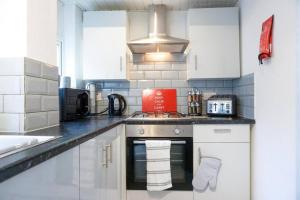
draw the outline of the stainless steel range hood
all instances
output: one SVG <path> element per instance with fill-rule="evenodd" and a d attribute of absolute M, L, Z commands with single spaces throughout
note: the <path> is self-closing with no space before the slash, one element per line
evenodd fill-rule
<path fill-rule="evenodd" d="M 184 39 L 176 38 L 168 36 L 166 32 L 166 6 L 161 4 L 157 5 L 151 5 L 149 8 L 149 34 L 147 38 L 145 38 L 128 42 L 128 46 L 133 54 L 141 54 L 158 52 L 179 53 L 183 53 L 188 45 L 189 41 Z"/>

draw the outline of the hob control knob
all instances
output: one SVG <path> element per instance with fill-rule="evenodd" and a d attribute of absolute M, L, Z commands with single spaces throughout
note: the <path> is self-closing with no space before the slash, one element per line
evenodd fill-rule
<path fill-rule="evenodd" d="M 139 135 L 143 135 L 144 133 L 144 129 L 143 128 L 139 128 L 138 130 L 137 128 L 137 132 Z"/>
<path fill-rule="evenodd" d="M 180 135 L 182 132 L 182 130 L 178 128 L 175 128 L 173 132 L 174 132 L 175 135 Z"/>

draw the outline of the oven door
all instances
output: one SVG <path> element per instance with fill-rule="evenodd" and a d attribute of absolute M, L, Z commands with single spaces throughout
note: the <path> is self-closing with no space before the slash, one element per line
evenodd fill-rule
<path fill-rule="evenodd" d="M 193 141 L 191 137 L 187 138 L 182 137 L 178 138 L 154 138 L 128 137 L 127 140 L 127 190 L 146 190 L 147 177 L 146 172 L 146 153 L 145 140 L 171 140 L 171 156 L 170 154 L 171 162 L 171 171 L 172 183 L 173 187 L 168 190 L 178 190 L 189 191 L 193 190 L 192 184 L 193 172 Z"/>

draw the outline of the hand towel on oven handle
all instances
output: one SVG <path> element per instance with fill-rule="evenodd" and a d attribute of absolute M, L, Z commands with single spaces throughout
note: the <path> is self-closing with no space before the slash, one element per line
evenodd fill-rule
<path fill-rule="evenodd" d="M 208 185 L 211 191 L 215 191 L 216 190 L 217 180 L 218 174 L 221 167 L 221 160 L 217 158 L 209 157 L 203 157 L 202 156 L 200 165 L 198 168 L 195 176 L 192 182 L 193 186 L 197 191 L 203 192 L 207 189 Z"/>
<path fill-rule="evenodd" d="M 172 187 L 171 171 L 170 156 L 171 141 L 167 140 L 147 140 L 145 141 L 146 147 L 147 169 L 147 190 L 150 191 L 162 191 Z"/>

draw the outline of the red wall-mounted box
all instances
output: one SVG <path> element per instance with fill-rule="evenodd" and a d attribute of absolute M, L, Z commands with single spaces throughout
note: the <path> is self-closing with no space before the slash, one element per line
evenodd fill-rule
<path fill-rule="evenodd" d="M 142 101 L 142 112 L 176 112 L 177 110 L 177 106 L 176 89 L 145 89 L 147 90 L 143 90 Z"/>

